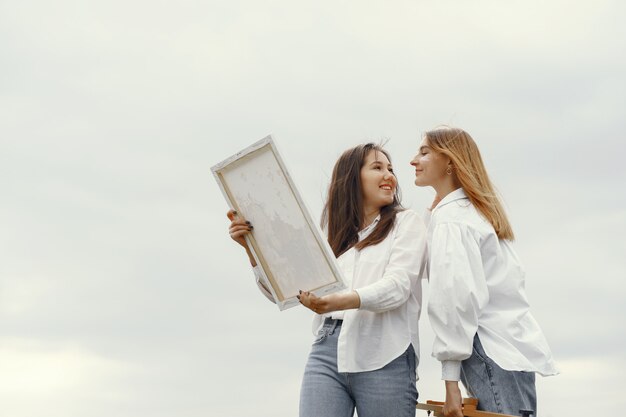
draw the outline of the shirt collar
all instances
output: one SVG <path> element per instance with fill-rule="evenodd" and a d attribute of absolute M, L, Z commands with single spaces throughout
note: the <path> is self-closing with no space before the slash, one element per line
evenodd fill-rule
<path fill-rule="evenodd" d="M 364 238 L 371 233 L 376 226 L 380 220 L 381 218 L 380 213 L 372 222 L 358 233 L 359 235 L 360 240 Z"/>
<path fill-rule="evenodd" d="M 468 197 L 463 189 L 464 188 L 458 188 L 447 195 L 438 203 L 432 211 L 433 212 L 441 207 L 454 201 L 456 201 L 462 199 L 468 199 Z"/>

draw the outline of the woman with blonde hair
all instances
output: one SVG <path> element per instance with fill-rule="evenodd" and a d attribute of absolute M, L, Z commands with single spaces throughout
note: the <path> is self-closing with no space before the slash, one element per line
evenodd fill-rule
<path fill-rule="evenodd" d="M 512 244 L 514 233 L 505 212 L 485 169 L 478 147 L 468 133 L 460 129 L 445 127 L 430 131 L 425 134 L 417 154 L 411 162 L 415 169 L 415 185 L 434 187 L 436 195 L 431 207 L 428 227 L 429 261 L 428 267 L 429 295 L 428 313 L 435 336 L 432 355 L 442 363 L 442 378 L 445 382 L 446 392 L 444 417 L 462 417 L 460 392 L 458 381 L 462 381 L 469 394 L 479 400 L 478 408 L 487 411 L 517 415 L 523 410 L 531 410 L 536 413 L 535 372 L 545 376 L 558 374 L 546 339 L 530 311 L 524 287 L 524 271 Z"/>

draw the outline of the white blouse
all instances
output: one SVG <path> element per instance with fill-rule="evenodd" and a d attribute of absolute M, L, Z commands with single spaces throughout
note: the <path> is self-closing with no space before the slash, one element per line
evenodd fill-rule
<path fill-rule="evenodd" d="M 421 282 L 418 277 L 425 258 L 426 230 L 421 218 L 410 209 L 397 213 L 395 224 L 386 238 L 378 244 L 358 250 L 351 248 L 337 259 L 348 286 L 347 291 L 355 290 L 360 298 L 360 308 L 343 311 L 343 322 L 338 342 L 337 352 L 338 372 L 361 372 L 380 369 L 399 356 L 412 344 L 416 353 L 416 365 L 419 361 L 419 345 L 418 324 L 421 308 Z M 312 330 L 316 333 L 323 324 L 324 316 L 315 314 Z M 267 298 L 273 301 L 271 294 L 263 286 L 258 273 L 255 271 L 258 286 Z M 375 227 L 370 226 L 359 233 L 359 240 L 363 240 Z M 340 317 L 335 312 L 325 316 Z"/>
<path fill-rule="evenodd" d="M 433 209 L 428 227 L 429 263 L 428 269 L 429 289 L 428 314 L 435 336 L 432 355 L 442 363 L 442 380 L 460 380 L 461 362 L 471 356 L 474 335 L 477 334 L 487 355 L 502 368 L 508 370 L 537 372 L 545 376 L 558 373 L 548 344 L 538 324 L 530 313 L 525 291 L 524 270 L 510 241 L 499 239 L 490 223 L 478 212 L 462 189 L 457 189 L 448 195 Z"/>

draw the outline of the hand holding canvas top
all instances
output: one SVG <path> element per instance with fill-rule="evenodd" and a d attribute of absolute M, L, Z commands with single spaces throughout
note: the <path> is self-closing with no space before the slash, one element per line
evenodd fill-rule
<path fill-rule="evenodd" d="M 245 239 L 246 234 L 250 233 L 254 227 L 247 221 L 243 217 L 239 216 L 237 212 L 233 210 L 229 210 L 227 213 L 227 217 L 231 220 L 229 227 L 229 233 L 231 238 L 245 249 L 248 255 L 250 262 L 253 267 L 256 266 L 256 262 Z"/>

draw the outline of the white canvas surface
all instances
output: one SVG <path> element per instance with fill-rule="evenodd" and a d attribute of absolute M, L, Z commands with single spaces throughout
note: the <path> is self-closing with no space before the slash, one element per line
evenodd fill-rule
<path fill-rule="evenodd" d="M 270 142 L 249 152 L 243 151 L 243 155 L 226 164 L 219 171 L 223 182 L 222 186 L 228 189 L 229 197 L 235 200 L 238 211 L 255 226 L 252 234 L 270 271 L 275 281 L 273 292 L 282 309 L 297 304 L 298 290 L 314 291 L 323 294 L 343 287 L 334 258 L 329 260 L 328 254 L 333 255 L 318 228 L 307 220 L 306 210 L 289 183 L 288 174 L 281 165 L 273 149 Z"/>

